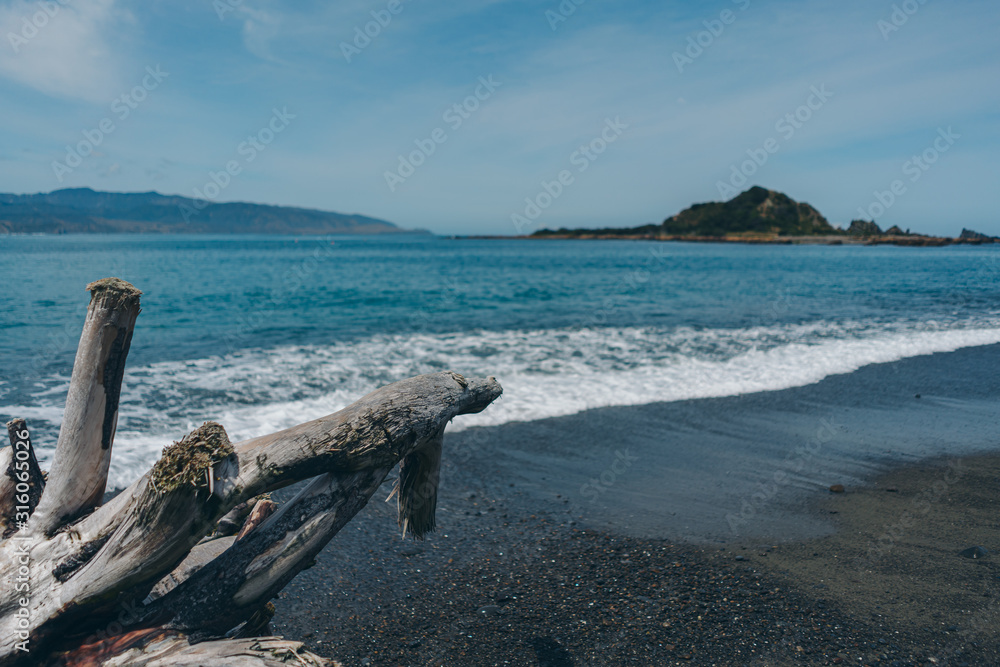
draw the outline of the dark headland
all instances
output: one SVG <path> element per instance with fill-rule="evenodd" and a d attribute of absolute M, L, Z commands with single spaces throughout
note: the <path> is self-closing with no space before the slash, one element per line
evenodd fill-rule
<path fill-rule="evenodd" d="M 0 234 L 137 233 L 286 234 L 380 234 L 410 232 L 386 221 L 357 214 L 345 214 L 312 209 L 237 202 L 222 203 L 154 192 L 126 193 L 99 192 L 88 188 L 76 188 L 29 195 L 0 194 Z"/>
<path fill-rule="evenodd" d="M 845 229 L 831 225 L 823 215 L 808 203 L 797 202 L 781 192 L 755 186 L 726 202 L 697 203 L 658 224 L 649 224 L 632 228 L 538 230 L 527 239 L 609 239 L 786 244 L 846 244 L 924 246 L 994 243 L 1000 239 L 964 229 L 958 237 L 937 237 L 903 230 L 895 226 L 883 231 L 874 221 L 855 220 Z"/>

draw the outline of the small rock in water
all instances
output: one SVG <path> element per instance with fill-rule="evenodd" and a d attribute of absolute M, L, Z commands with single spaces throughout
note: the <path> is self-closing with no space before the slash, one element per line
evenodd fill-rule
<path fill-rule="evenodd" d="M 989 553 L 983 546 L 973 546 L 961 551 L 958 555 L 966 558 L 977 559 L 986 557 Z"/>
<path fill-rule="evenodd" d="M 844 493 L 845 489 L 843 485 L 839 484 L 836 484 L 829 487 L 829 491 L 833 493 Z"/>

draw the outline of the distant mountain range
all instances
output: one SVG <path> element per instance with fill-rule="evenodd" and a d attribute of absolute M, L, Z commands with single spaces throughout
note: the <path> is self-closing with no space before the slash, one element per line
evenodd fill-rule
<path fill-rule="evenodd" d="M 46 194 L 20 195 L 0 193 L 0 233 L 210 233 L 219 234 L 242 233 L 279 234 L 375 234 L 408 232 L 389 222 L 356 214 L 344 214 L 311 209 L 244 203 L 219 203 L 151 192 L 133 193 L 116 193 L 95 191 L 89 188 L 59 190 Z"/>
<path fill-rule="evenodd" d="M 895 227 L 883 232 L 874 221 L 853 220 L 847 230 L 832 226 L 812 205 L 795 201 L 783 193 L 755 186 L 726 202 L 712 202 L 695 204 L 661 223 L 628 228 L 538 230 L 531 238 L 638 239 L 762 243 L 849 243 L 915 245 L 947 245 L 953 243 L 992 243 L 1000 240 L 968 230 L 963 230 L 962 235 L 954 239 L 914 234 Z"/>

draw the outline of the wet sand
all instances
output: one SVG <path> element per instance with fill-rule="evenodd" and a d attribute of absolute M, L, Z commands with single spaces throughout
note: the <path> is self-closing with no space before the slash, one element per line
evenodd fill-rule
<path fill-rule="evenodd" d="M 458 432 L 446 438 L 437 532 L 423 542 L 399 541 L 393 506 L 374 500 L 278 598 L 273 630 L 351 665 L 595 665 L 1000 664 L 999 571 L 1000 555 L 1000 460 L 998 430 L 998 345 L 880 365 L 799 389 L 727 398 L 590 411 L 569 417 Z M 958 551 L 979 544 L 993 553 L 982 559 L 960 558 Z M 816 452 L 794 471 L 801 448 Z M 830 494 L 830 484 L 844 484 L 847 493 Z M 782 469 L 788 475 L 777 484 L 773 474 Z M 948 453 L 927 462 L 928 452 Z"/>
<path fill-rule="evenodd" d="M 720 398 L 597 409 L 570 416 L 460 432 L 450 436 L 446 472 L 454 475 L 460 485 L 469 480 L 496 494 L 516 482 L 518 495 L 530 508 L 561 504 L 589 527 L 630 535 L 716 545 L 746 538 L 780 541 L 821 536 L 834 530 L 828 515 L 814 512 L 809 501 L 835 483 L 854 487 L 899 465 L 946 454 L 957 456 L 997 450 L 1000 445 L 1000 344 L 869 366 L 847 375 L 832 376 L 806 387 Z"/>
<path fill-rule="evenodd" d="M 899 632 L 920 637 L 938 664 L 960 664 L 963 647 L 979 644 L 991 658 L 987 661 L 963 660 L 972 664 L 1000 664 L 997 648 L 1000 641 L 1000 455 L 937 460 L 887 473 L 868 486 L 836 494 L 817 503 L 817 511 L 830 513 L 838 530 L 827 538 L 782 544 L 768 550 L 748 549 L 750 561 L 792 588 L 824 597 L 830 605 L 885 630 L 888 636 Z M 975 558 L 960 553 L 982 547 L 989 553 Z"/>

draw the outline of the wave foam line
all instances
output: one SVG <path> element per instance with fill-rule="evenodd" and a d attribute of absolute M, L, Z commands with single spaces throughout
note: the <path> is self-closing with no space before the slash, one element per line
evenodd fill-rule
<path fill-rule="evenodd" d="M 735 395 L 803 386 L 872 364 L 1000 342 L 1000 322 L 974 328 L 942 329 L 936 323 L 915 324 L 821 323 L 757 329 L 660 331 L 646 329 L 558 330 L 380 337 L 358 343 L 245 351 L 234 355 L 151 365 L 126 374 L 112 475 L 114 485 L 128 483 L 150 466 L 162 447 L 209 419 L 221 422 L 235 441 L 269 433 L 336 411 L 379 386 L 410 376 L 449 368 L 467 375 L 495 375 L 505 387 L 504 397 L 484 413 L 459 417 L 451 428 L 458 429 L 567 415 L 594 408 Z M 35 407 L 7 407 L 0 410 L 57 427 L 64 396 L 50 387 L 37 391 Z"/>

